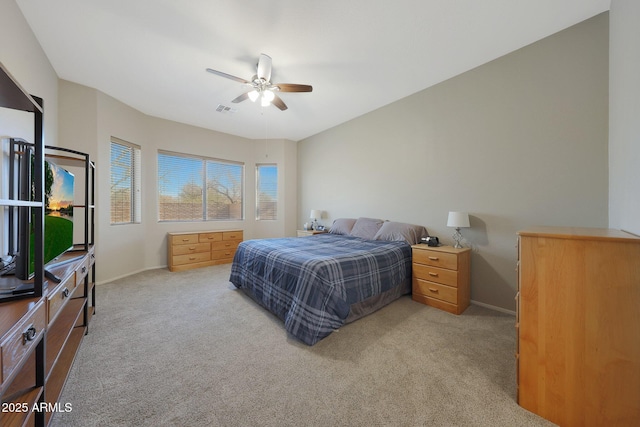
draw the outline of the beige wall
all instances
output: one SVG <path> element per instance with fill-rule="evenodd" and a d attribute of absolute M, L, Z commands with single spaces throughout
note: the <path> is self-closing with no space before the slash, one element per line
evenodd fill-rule
<path fill-rule="evenodd" d="M 18 82 L 28 93 L 43 98 L 45 110 L 44 119 L 44 136 L 47 145 L 57 145 L 58 122 L 57 103 L 57 76 L 14 0 L 0 0 L 0 61 Z M 33 141 L 33 119 L 31 114 L 24 122 L 16 124 L 14 119 L 16 116 L 5 109 L 0 109 L 0 137 L 10 136 L 23 138 L 29 141 Z"/>
<path fill-rule="evenodd" d="M 452 231 L 446 227 L 448 210 L 470 211 L 472 228 L 463 230 L 468 245 L 472 247 L 472 300 L 513 311 L 516 286 L 516 231 L 533 224 L 548 225 L 607 226 L 608 14 L 603 14 L 564 31 L 423 91 L 300 142 L 298 150 L 298 169 L 299 225 L 305 221 L 310 209 L 324 209 L 329 216 L 321 221 L 328 225 L 334 218 L 367 216 L 425 225 L 432 234 L 451 244 Z"/>
<path fill-rule="evenodd" d="M 611 4 L 610 65 L 610 126 L 609 141 L 610 171 L 609 196 L 609 227 L 627 230 L 640 235 L 640 81 L 640 27 L 640 3 L 636 0 L 613 0 Z"/>

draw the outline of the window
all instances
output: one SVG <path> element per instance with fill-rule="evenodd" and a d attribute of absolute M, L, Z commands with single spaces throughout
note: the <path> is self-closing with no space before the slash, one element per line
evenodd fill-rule
<path fill-rule="evenodd" d="M 140 147 L 136 145 L 112 137 L 111 142 L 111 157 L 110 161 L 111 165 L 111 205 L 110 209 L 111 213 L 111 224 L 121 224 L 140 223 L 141 219 L 140 186 L 140 172 L 141 168 L 140 159 Z"/>
<path fill-rule="evenodd" d="M 234 220 L 243 220 L 243 187 L 244 165 L 240 163 L 162 151 L 158 151 L 158 221 Z"/>
<path fill-rule="evenodd" d="M 277 165 L 273 164 L 258 164 L 256 167 L 256 220 L 277 220 L 277 197 L 278 193 L 277 176 Z"/>

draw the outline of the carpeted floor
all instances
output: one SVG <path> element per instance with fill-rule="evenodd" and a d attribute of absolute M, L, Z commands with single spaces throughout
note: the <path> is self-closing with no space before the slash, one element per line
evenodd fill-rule
<path fill-rule="evenodd" d="M 413 302 L 408 295 L 373 314 L 344 327 L 310 348 L 287 335 L 282 323 L 228 283 L 230 265 L 225 265 L 177 273 L 162 269 L 148 271 L 97 287 L 97 312 L 84 339 L 60 401 L 72 404 L 71 412 L 55 414 L 53 427 L 90 426 L 538 426 L 553 425 L 519 407 L 515 400 L 514 317 L 472 305 L 461 317 Z"/>

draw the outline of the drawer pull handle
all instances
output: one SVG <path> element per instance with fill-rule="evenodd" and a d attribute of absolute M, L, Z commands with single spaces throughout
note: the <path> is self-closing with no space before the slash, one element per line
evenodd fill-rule
<path fill-rule="evenodd" d="M 438 277 L 438 273 L 429 272 L 428 274 L 433 277 Z"/>
<path fill-rule="evenodd" d="M 433 288 L 429 288 L 429 292 L 430 291 L 434 293 L 438 293 L 438 289 Z"/>
<path fill-rule="evenodd" d="M 189 242 L 190 239 L 186 238 L 182 239 L 183 242 Z"/>
<path fill-rule="evenodd" d="M 23 331 L 23 345 L 26 345 L 28 341 L 29 342 L 34 340 L 37 334 L 37 332 L 34 326 L 30 325 L 24 333 Z"/>
<path fill-rule="evenodd" d="M 192 251 L 196 249 L 195 247 L 189 247 L 188 249 Z"/>
<path fill-rule="evenodd" d="M 428 258 L 433 261 L 438 261 L 439 259 L 439 257 L 431 256 L 428 257 Z"/>
<path fill-rule="evenodd" d="M 81 270 L 82 273 L 86 273 L 87 269 L 86 265 L 85 267 L 84 265 Z"/>
<path fill-rule="evenodd" d="M 65 288 L 61 293 L 63 298 L 65 298 L 69 297 L 70 293 L 69 289 L 67 288 Z"/>
<path fill-rule="evenodd" d="M 193 257 L 189 257 L 189 260 L 193 261 L 194 260 L 197 258 Z"/>

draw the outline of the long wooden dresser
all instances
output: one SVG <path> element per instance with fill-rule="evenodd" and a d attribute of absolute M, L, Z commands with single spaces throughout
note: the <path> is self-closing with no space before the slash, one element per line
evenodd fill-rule
<path fill-rule="evenodd" d="M 214 230 L 216 231 L 186 232 L 168 233 L 168 269 L 173 272 L 180 271 L 232 262 L 237 246 L 243 239 L 243 230 Z"/>
<path fill-rule="evenodd" d="M 518 256 L 519 287 L 517 299 L 517 368 L 518 402 L 521 406 L 561 426 L 640 426 L 640 237 L 617 230 L 605 229 L 536 227 L 518 232 Z"/>

